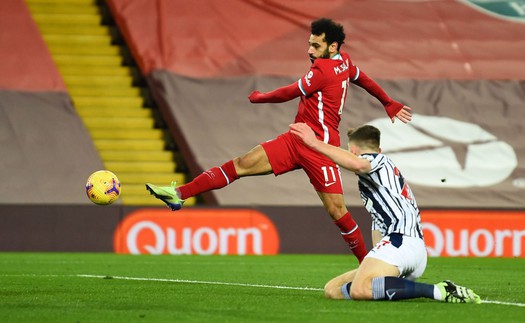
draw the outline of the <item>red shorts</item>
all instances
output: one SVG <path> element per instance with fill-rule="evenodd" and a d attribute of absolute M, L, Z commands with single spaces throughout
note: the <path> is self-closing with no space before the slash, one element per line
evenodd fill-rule
<path fill-rule="evenodd" d="M 265 151 L 269 159 L 273 172 L 276 176 L 297 169 L 301 168 L 305 171 L 316 191 L 326 193 L 343 194 L 342 181 L 339 167 L 329 158 L 305 145 L 300 138 L 288 132 L 280 135 L 274 139 L 261 144 Z"/>

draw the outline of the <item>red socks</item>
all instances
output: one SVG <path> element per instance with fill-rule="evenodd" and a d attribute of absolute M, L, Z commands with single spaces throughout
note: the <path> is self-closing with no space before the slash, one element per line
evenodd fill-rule
<path fill-rule="evenodd" d="M 235 170 L 235 167 L 232 160 L 231 160 L 219 167 L 214 167 L 204 172 L 188 183 L 177 188 L 180 193 L 180 198 L 184 200 L 188 198 L 210 190 L 219 189 L 228 185 L 239 178 Z"/>
<path fill-rule="evenodd" d="M 360 230 L 357 224 L 351 216 L 348 211 L 343 217 L 333 222 L 339 227 L 342 237 L 347 243 L 349 247 L 356 257 L 360 264 L 367 253 L 366 246 Z"/>

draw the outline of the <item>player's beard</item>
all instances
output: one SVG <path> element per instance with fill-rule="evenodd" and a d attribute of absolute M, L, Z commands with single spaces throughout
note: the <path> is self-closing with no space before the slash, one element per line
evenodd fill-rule
<path fill-rule="evenodd" d="M 330 54 L 328 50 L 328 47 L 320 56 L 316 58 L 315 56 L 311 55 L 309 55 L 310 59 L 312 63 L 316 60 L 314 59 L 321 58 L 330 58 Z"/>

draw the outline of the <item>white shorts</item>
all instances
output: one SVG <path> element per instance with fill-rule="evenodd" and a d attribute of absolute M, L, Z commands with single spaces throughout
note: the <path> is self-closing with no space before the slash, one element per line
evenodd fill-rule
<path fill-rule="evenodd" d="M 410 280 L 414 280 L 422 276 L 426 267 L 427 261 L 427 250 L 424 242 L 421 238 L 407 236 L 396 233 L 393 233 L 383 238 L 364 258 L 373 258 L 381 260 L 398 268 L 400 273 L 399 277 L 405 278 Z"/>

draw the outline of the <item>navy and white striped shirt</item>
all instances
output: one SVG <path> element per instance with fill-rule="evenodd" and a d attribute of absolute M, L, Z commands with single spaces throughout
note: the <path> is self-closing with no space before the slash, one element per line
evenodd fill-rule
<path fill-rule="evenodd" d="M 413 237 L 423 238 L 420 214 L 416 201 L 408 184 L 397 167 L 394 164 L 391 159 L 382 154 L 363 154 L 358 156 L 371 162 L 371 171 L 367 174 L 358 174 L 359 182 L 359 187 L 362 201 L 365 207 L 371 215 L 372 219 L 372 229 L 380 231 L 383 237 L 392 233 L 397 233 Z"/>

